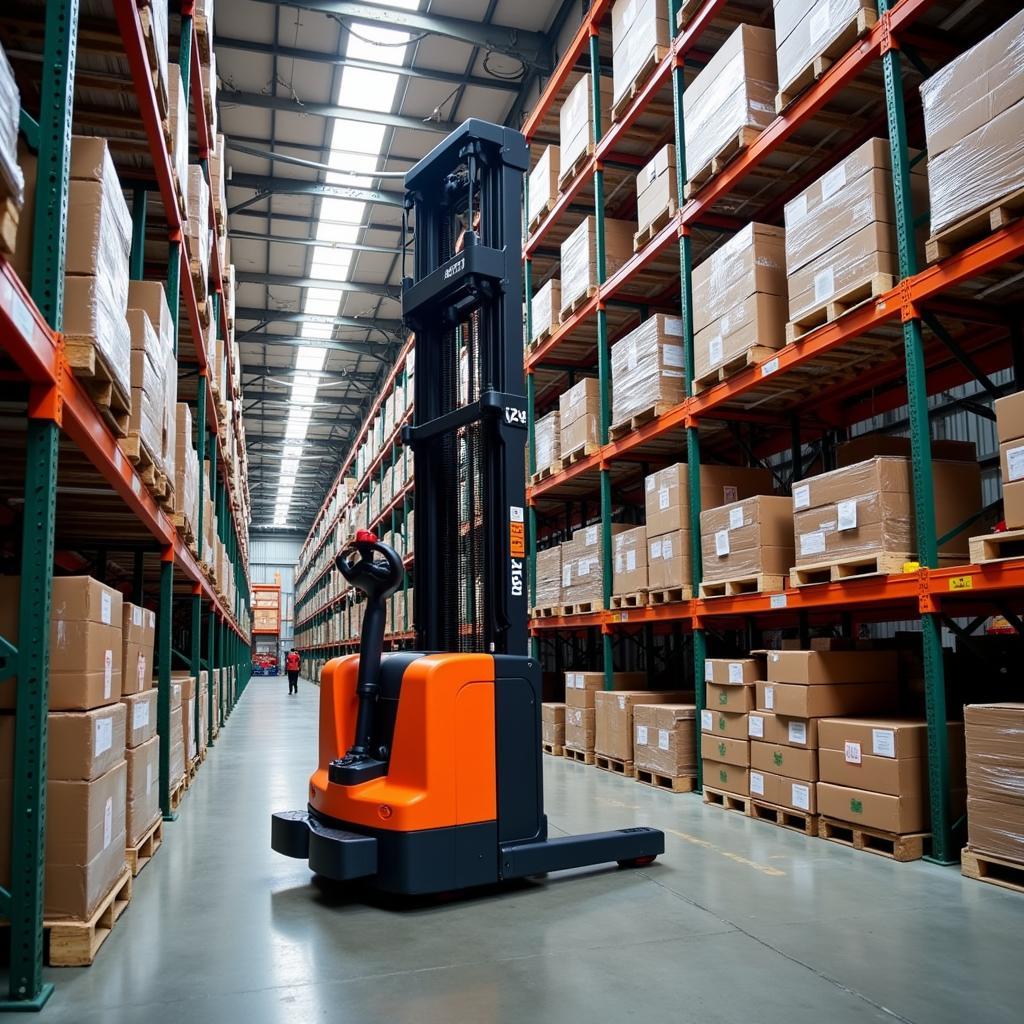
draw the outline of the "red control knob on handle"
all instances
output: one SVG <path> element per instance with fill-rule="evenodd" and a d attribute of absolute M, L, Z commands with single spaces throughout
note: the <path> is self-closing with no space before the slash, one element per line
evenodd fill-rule
<path fill-rule="evenodd" d="M 356 534 L 355 541 L 357 543 L 378 543 L 378 537 L 373 531 L 359 529 Z"/>

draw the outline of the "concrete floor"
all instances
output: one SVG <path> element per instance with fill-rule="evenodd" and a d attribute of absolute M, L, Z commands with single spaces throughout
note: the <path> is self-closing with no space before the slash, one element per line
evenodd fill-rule
<path fill-rule="evenodd" d="M 639 824 L 659 825 L 667 834 L 667 855 L 648 870 L 585 870 L 491 895 L 426 908 L 395 909 L 332 898 L 313 885 L 306 865 L 273 854 L 268 843 L 271 810 L 301 807 L 316 748 L 318 688 L 303 682 L 297 697 L 288 697 L 286 680 L 253 679 L 173 823 L 166 825 L 164 846 L 136 881 L 135 897 L 91 969 L 47 971 L 57 987 L 43 1020 L 79 1024 L 305 1024 L 312 1021 L 406 1024 L 530 1024 L 624 1021 L 785 1024 L 827 1021 L 1005 1022 L 1021 1019 L 1024 990 L 1020 959 L 1024 898 L 922 862 L 899 865 L 702 805 L 696 796 L 667 794 L 582 766 L 545 757 L 547 809 L 554 834 Z"/>

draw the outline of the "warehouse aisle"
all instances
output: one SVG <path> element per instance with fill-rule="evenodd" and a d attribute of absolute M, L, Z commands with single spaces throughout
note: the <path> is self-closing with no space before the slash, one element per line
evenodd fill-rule
<path fill-rule="evenodd" d="M 133 902 L 91 969 L 47 972 L 58 988 L 42 1020 L 71 1024 L 305 1024 L 312 1021 L 405 1024 L 622 1021 L 643 1007 L 645 1020 L 733 1024 L 755 1018 L 758 1024 L 900 1020 L 1004 1022 L 1018 1017 L 1024 989 L 1018 954 L 1024 899 L 927 864 L 898 865 L 703 806 L 698 799 L 655 791 L 586 767 L 546 758 L 548 811 L 554 832 L 648 823 L 665 828 L 669 847 L 665 859 L 646 871 L 601 870 L 519 887 L 499 899 L 491 894 L 425 909 L 398 911 L 328 898 L 312 885 L 305 865 L 274 855 L 269 847 L 269 812 L 304 805 L 305 783 L 315 755 L 317 688 L 303 681 L 298 697 L 288 697 L 286 681 L 254 678 L 182 806 L 179 820 L 166 826 L 164 847 L 138 878 Z"/>

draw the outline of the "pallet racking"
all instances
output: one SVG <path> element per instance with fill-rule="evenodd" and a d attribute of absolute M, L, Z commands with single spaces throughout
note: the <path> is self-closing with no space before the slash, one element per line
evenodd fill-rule
<path fill-rule="evenodd" d="M 557 263 L 557 246 L 586 214 L 596 216 L 598 287 L 556 330 L 526 352 L 530 474 L 535 474 L 534 421 L 566 382 L 597 371 L 601 399 L 598 450 L 528 487 L 529 539 L 534 557 L 539 544 L 596 518 L 601 522 L 604 564 L 610 567 L 615 496 L 628 505 L 648 465 L 687 462 L 693 594 L 701 585 L 700 464 L 702 451 L 727 460 L 788 456 L 789 482 L 803 476 L 808 442 L 827 453 L 838 431 L 900 406 L 908 407 L 920 568 L 915 571 L 735 597 L 696 599 L 613 611 L 610 572 L 605 573 L 603 609 L 588 614 L 534 618 L 531 627 L 535 655 L 550 647 L 555 669 L 562 669 L 565 637 L 603 664 L 609 688 L 616 645 L 642 631 L 640 647 L 651 657 L 655 628 L 686 640 L 699 708 L 703 706 L 703 662 L 710 634 L 746 629 L 749 641 L 759 630 L 798 629 L 803 639 L 818 624 L 850 631 L 863 622 L 919 622 L 929 740 L 929 783 L 935 860 L 950 864 L 956 860 L 950 805 L 942 626 L 965 636 L 996 609 L 1020 632 L 1024 560 L 939 568 L 933 502 L 928 398 L 938 391 L 977 379 L 989 395 L 999 395 L 988 375 L 1013 366 L 1018 384 L 1024 370 L 1024 345 L 1011 311 L 980 300 L 993 280 L 1012 280 L 1024 251 L 1024 222 L 1017 220 L 923 270 L 917 266 L 913 243 L 907 108 L 919 111 L 915 81 L 931 69 L 921 55 L 939 65 L 965 47 L 927 24 L 937 0 L 878 0 L 878 18 L 725 167 L 703 184 L 622 268 L 606 275 L 603 219 L 629 210 L 622 169 L 635 169 L 667 141 L 676 146 L 678 195 L 683 196 L 687 179 L 682 102 L 689 68 L 701 65 L 739 21 L 769 21 L 771 4 L 714 0 L 688 4 L 681 20 L 679 0 L 666 0 L 675 36 L 670 48 L 609 128 L 601 124 L 598 80 L 608 51 L 611 0 L 594 0 L 523 128 L 532 144 L 557 143 L 557 108 L 581 73 L 591 73 L 595 112 L 592 150 L 524 242 L 526 318 L 535 281 L 547 280 Z M 784 202 L 873 135 L 887 136 L 891 144 L 900 274 L 896 286 L 698 394 L 693 385 L 692 269 L 720 235 L 751 221 L 778 221 Z M 651 312 L 664 310 L 682 315 L 687 372 L 684 401 L 626 436 L 610 439 L 610 344 Z M 978 616 L 967 630 L 953 620 Z"/>
<path fill-rule="evenodd" d="M 197 675 L 201 669 L 225 668 L 237 676 L 239 693 L 248 679 L 249 613 L 245 503 L 232 485 L 225 438 L 229 429 L 208 386 L 210 355 L 205 349 L 203 315 L 195 290 L 159 104 L 147 58 L 140 0 L 112 0 L 115 20 L 79 25 L 79 0 L 48 0 L 44 7 L 0 15 L 4 28 L 42 41 L 37 71 L 39 121 L 22 109 L 22 131 L 39 160 L 31 282 L 21 282 L 8 262 L 0 256 L 0 353 L 4 361 L 5 397 L 27 411 L 23 435 L 9 439 L 5 456 L 6 478 L 24 483 L 19 636 L 0 639 L 0 674 L 17 677 L 10 892 L 0 889 L 0 911 L 11 923 L 9 994 L 0 1009 L 37 1009 L 53 990 L 42 982 L 48 653 L 52 567 L 127 579 L 136 604 L 146 595 L 157 608 L 158 732 L 170 735 L 170 681 L 173 658 Z M 182 375 L 181 397 L 194 405 L 198 427 L 201 518 L 204 488 L 211 491 L 235 586 L 234 605 L 228 605 L 208 572 L 145 486 L 87 391 L 67 365 L 62 335 L 64 266 L 68 213 L 68 178 L 72 128 L 99 133 L 110 124 L 137 167 L 137 178 L 121 180 L 133 191 L 131 277 L 141 278 L 147 262 L 147 231 L 159 253 L 148 269 L 161 266 L 174 325 L 176 352 L 197 369 Z M 178 51 L 186 100 L 198 145 L 195 155 L 204 168 L 214 141 L 209 128 L 192 0 L 182 0 Z M 230 340 L 217 244 L 213 244 L 209 287 L 218 335 Z M 165 819 L 173 819 L 167 743 L 160 761 L 160 800 Z M 220 707 L 213 708 L 211 688 L 208 743 L 232 708 L 226 685 Z M 79 59 L 86 52 L 102 54 L 119 72 L 98 74 Z M 118 102 L 106 108 L 82 100 L 91 91 L 116 92 Z M 229 355 L 226 388 L 233 394 L 236 368 Z M 149 218 L 151 192 L 159 199 L 159 217 Z"/>

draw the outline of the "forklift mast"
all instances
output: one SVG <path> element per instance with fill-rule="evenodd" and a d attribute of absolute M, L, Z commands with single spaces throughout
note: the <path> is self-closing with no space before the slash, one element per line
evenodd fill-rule
<path fill-rule="evenodd" d="M 470 118 L 406 174 L 405 220 L 414 222 L 414 277 L 403 276 L 403 320 L 415 335 L 414 421 L 403 430 L 403 441 L 413 449 L 416 490 L 415 552 L 416 556 L 415 623 L 420 650 L 527 655 L 527 585 L 525 491 L 526 414 L 523 371 L 521 183 L 529 163 L 527 143 L 519 132 Z"/>

